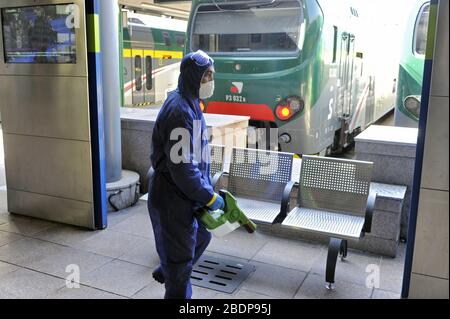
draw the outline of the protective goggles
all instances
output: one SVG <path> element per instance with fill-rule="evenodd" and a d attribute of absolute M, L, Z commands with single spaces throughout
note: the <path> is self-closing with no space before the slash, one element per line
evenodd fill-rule
<path fill-rule="evenodd" d="M 197 66 L 204 67 L 210 65 L 212 65 L 214 62 L 215 61 L 204 52 L 200 50 L 197 51 L 191 55 L 191 59 L 195 62 Z"/>

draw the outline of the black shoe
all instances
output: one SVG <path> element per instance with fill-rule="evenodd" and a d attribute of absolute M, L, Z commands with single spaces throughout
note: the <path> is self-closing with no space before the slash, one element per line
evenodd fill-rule
<path fill-rule="evenodd" d="M 153 277 L 158 283 L 163 284 L 165 283 L 165 279 L 161 269 L 161 267 L 159 267 L 153 271 L 152 275 Z"/>

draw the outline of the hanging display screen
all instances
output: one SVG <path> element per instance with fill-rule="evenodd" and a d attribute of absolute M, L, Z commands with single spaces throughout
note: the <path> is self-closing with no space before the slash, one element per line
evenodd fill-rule
<path fill-rule="evenodd" d="M 77 20 L 74 13 L 78 12 L 73 4 L 62 4 L 60 5 L 50 5 L 10 8 L 5 8 L 1 9 L 3 41 L 5 63 L 18 64 L 16 63 L 51 64 L 76 64 L 76 36 L 75 32 Z"/>

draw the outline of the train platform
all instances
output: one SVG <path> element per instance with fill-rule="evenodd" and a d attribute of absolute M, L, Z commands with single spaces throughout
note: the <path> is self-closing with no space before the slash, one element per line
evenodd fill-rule
<path fill-rule="evenodd" d="M 150 220 L 145 202 L 141 201 L 135 206 L 108 216 L 109 229 L 101 231 L 90 231 L 75 227 L 14 215 L 8 213 L 3 157 L 0 163 L 0 298 L 39 299 L 94 299 L 117 298 L 158 299 L 164 296 L 164 287 L 153 280 L 151 274 L 158 262 Z M 252 265 L 255 270 L 230 294 L 193 286 L 193 299 L 263 299 L 267 298 L 282 299 L 335 299 L 399 299 L 403 276 L 403 268 L 406 245 L 401 243 L 396 259 L 350 249 L 348 260 L 338 263 L 336 271 L 336 291 L 325 290 L 324 270 L 327 250 L 325 245 L 307 241 L 280 237 L 260 231 L 251 235 L 239 230 L 223 238 L 214 238 L 204 256 Z M 80 288 L 68 288 L 66 281 L 69 275 L 68 267 L 78 265 L 80 272 Z M 379 274 L 379 282 L 374 283 L 369 279 L 375 269 Z M 4 153 L 1 144 L 0 154 Z"/>
<path fill-rule="evenodd" d="M 158 262 L 150 221 L 145 203 L 140 202 L 137 206 L 109 216 L 109 229 L 94 232 L 30 218 L 6 214 L 6 192 L 1 190 L 0 239 L 0 298 L 102 299 L 107 298 L 133 298 L 158 299 L 164 296 L 164 287 L 153 280 L 151 274 Z M 214 238 L 204 255 L 254 265 L 255 269 L 232 295 L 194 286 L 192 297 L 198 299 L 235 298 L 239 299 L 292 298 L 307 298 L 368 299 L 373 298 L 396 299 L 400 297 L 405 249 L 403 243 L 396 259 L 351 250 L 346 262 L 339 262 L 336 271 L 336 291 L 325 290 L 324 270 L 327 246 L 300 240 L 281 238 L 260 232 L 251 235 L 239 230 L 222 239 Z M 80 269 L 80 288 L 66 288 L 67 265 L 78 265 Z M 369 275 L 366 271 L 371 264 L 380 268 L 380 282 L 378 288 L 366 288 L 366 282 Z"/>
<path fill-rule="evenodd" d="M 161 299 L 164 294 L 164 287 L 153 280 L 151 274 L 158 262 L 150 221 L 145 203 L 141 202 L 136 206 L 109 216 L 110 227 L 106 230 L 93 232 L 74 227 L 28 218 L 6 214 L 6 193 L 0 190 L 1 205 L 0 224 L 0 298 L 102 299 L 115 298 Z M 368 299 L 372 298 L 399 299 L 402 281 L 405 246 L 401 245 L 396 259 L 350 250 L 347 261 L 338 263 L 336 271 L 336 291 L 325 290 L 324 268 L 326 259 L 326 246 L 305 241 L 277 237 L 261 232 L 251 235 L 239 230 L 222 239 L 214 238 L 204 255 L 252 265 L 256 268 L 232 295 L 194 286 L 193 299 L 255 299 L 274 298 L 278 299 L 307 298 Z M 66 288 L 67 265 L 78 265 L 80 269 L 80 288 Z M 366 282 L 370 273 L 365 271 L 372 265 L 380 268 L 380 288 L 366 288 Z"/>

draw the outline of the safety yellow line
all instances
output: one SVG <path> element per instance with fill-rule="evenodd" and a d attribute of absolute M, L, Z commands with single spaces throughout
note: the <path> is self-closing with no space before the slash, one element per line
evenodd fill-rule
<path fill-rule="evenodd" d="M 151 56 L 153 58 L 180 59 L 184 56 L 182 51 L 172 51 L 154 50 L 130 49 L 124 49 L 123 57 L 126 58 L 133 58 L 139 55 L 143 56 L 143 57 L 147 56 Z"/>

